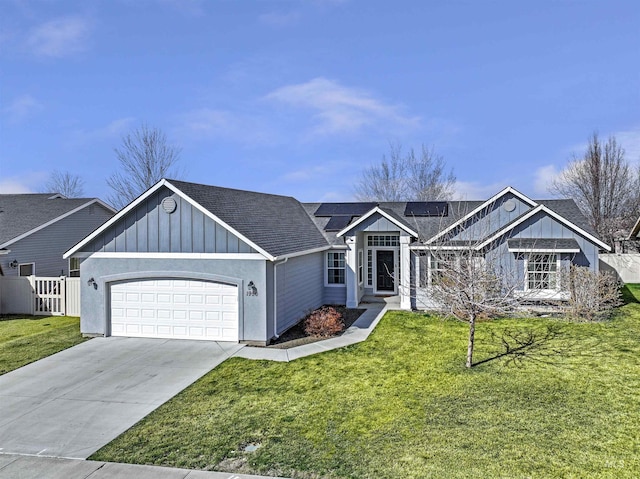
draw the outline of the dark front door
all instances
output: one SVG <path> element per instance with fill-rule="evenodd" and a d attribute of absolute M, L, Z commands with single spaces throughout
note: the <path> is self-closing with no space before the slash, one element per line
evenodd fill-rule
<path fill-rule="evenodd" d="M 377 274 L 376 283 L 376 291 L 387 291 L 394 292 L 394 251 L 382 250 L 376 250 L 376 270 Z"/>

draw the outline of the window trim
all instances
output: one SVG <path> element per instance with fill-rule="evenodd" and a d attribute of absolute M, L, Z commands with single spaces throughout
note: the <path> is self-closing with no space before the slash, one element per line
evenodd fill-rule
<path fill-rule="evenodd" d="M 555 260 L 556 268 L 555 272 L 556 280 L 555 278 L 556 283 L 555 288 L 549 289 L 533 289 L 529 287 L 529 274 L 537 273 L 534 271 L 529 271 L 528 266 L 529 268 L 530 255 L 524 256 L 524 291 L 539 292 L 557 292 L 562 291 L 561 286 L 561 255 L 558 253 L 552 253 L 532 252 L 531 254 L 539 256 L 556 256 L 556 262 Z M 548 264 L 552 264 L 551 260 Z M 551 271 L 547 272 L 551 274 Z"/>
<path fill-rule="evenodd" d="M 76 257 L 71 257 L 69 258 L 68 271 L 68 276 L 71 277 L 80 277 L 80 268 L 81 262 L 80 258 Z M 72 269 L 72 262 L 73 260 L 77 261 L 77 268 Z M 77 274 L 71 274 L 75 272 L 77 272 Z"/>
<path fill-rule="evenodd" d="M 35 266 L 35 262 L 28 262 L 26 263 L 19 263 L 18 268 L 18 276 L 21 277 L 27 277 L 35 275 L 35 270 L 36 272 Z M 29 275 L 22 275 L 20 271 L 23 265 L 24 266 L 28 266 L 26 265 L 31 265 L 31 274 Z"/>
<path fill-rule="evenodd" d="M 324 256 L 325 260 L 324 276 L 325 282 L 325 287 L 338 287 L 342 288 L 346 287 L 346 252 L 338 250 L 328 250 Z M 329 283 L 329 269 L 334 269 L 341 270 L 345 273 L 343 274 L 344 282 L 340 283 Z M 335 254 L 343 256 L 343 262 L 344 266 L 340 267 L 333 266 L 329 267 L 329 256 Z"/>
<path fill-rule="evenodd" d="M 364 282 L 364 250 L 359 248 L 358 253 L 358 262 L 357 266 L 358 272 L 358 284 L 362 286 Z"/>

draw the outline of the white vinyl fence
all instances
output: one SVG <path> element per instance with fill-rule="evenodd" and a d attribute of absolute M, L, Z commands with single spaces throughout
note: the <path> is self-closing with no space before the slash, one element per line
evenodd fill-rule
<path fill-rule="evenodd" d="M 43 277 L 29 276 L 27 277 L 0 277 L 0 314 L 52 315 L 80 316 L 80 278 L 54 277 Z"/>
<path fill-rule="evenodd" d="M 640 283 L 640 254 L 636 253 L 631 254 L 600 254 L 600 270 L 612 272 L 624 283 Z"/>

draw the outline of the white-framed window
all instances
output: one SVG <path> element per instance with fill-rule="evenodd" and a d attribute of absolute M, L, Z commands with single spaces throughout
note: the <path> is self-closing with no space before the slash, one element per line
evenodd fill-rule
<path fill-rule="evenodd" d="M 364 257 L 363 250 L 361 249 L 359 250 L 358 251 L 358 280 L 359 284 L 362 284 L 364 280 L 364 263 L 363 265 Z"/>
<path fill-rule="evenodd" d="M 558 254 L 534 253 L 525 259 L 526 276 L 526 280 L 525 284 L 526 290 L 558 290 L 560 286 L 559 281 L 559 277 Z"/>
<path fill-rule="evenodd" d="M 69 277 L 79 277 L 80 275 L 80 259 L 78 258 L 73 257 L 69 259 Z"/>
<path fill-rule="evenodd" d="M 327 253 L 327 285 L 345 285 L 345 252 L 340 252 L 331 251 Z"/>
<path fill-rule="evenodd" d="M 18 265 L 18 272 L 19 276 L 30 276 L 35 274 L 35 263 L 23 263 Z"/>
<path fill-rule="evenodd" d="M 373 280 L 373 252 L 370 248 L 367 251 L 367 284 L 368 286 L 372 286 Z"/>
<path fill-rule="evenodd" d="M 371 247 L 381 246 L 384 247 L 395 246 L 399 246 L 399 235 L 368 235 L 367 240 L 367 245 Z"/>

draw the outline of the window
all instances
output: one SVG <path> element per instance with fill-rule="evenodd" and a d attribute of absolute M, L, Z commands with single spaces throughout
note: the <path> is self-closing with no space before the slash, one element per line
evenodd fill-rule
<path fill-rule="evenodd" d="M 454 267 L 457 262 L 456 254 L 443 252 L 436 255 L 431 254 L 430 259 L 430 284 L 439 284 L 446 275 L 448 270 L 455 269 Z"/>
<path fill-rule="evenodd" d="M 81 259 L 73 257 L 69 259 L 69 276 L 72 277 L 79 277 L 80 275 L 80 260 Z"/>
<path fill-rule="evenodd" d="M 363 254 L 363 250 L 359 250 L 358 253 L 358 280 L 359 284 L 363 284 L 364 275 Z"/>
<path fill-rule="evenodd" d="M 18 268 L 19 274 L 19 276 L 30 276 L 35 274 L 35 263 L 26 263 L 24 264 L 20 264 Z"/>
<path fill-rule="evenodd" d="M 367 284 L 368 286 L 372 286 L 373 274 L 373 260 L 372 262 L 373 253 L 371 249 L 367 250 Z"/>
<path fill-rule="evenodd" d="M 527 289 L 532 290 L 554 290 L 559 288 L 558 277 L 557 255 L 553 254 L 535 254 L 527 259 Z"/>
<path fill-rule="evenodd" d="M 368 246 L 399 246 L 399 237 L 396 235 L 369 235 L 367 240 L 368 242 Z"/>
<path fill-rule="evenodd" d="M 336 285 L 345 284 L 345 256 L 344 252 L 327 252 L 327 283 L 330 285 Z"/>

